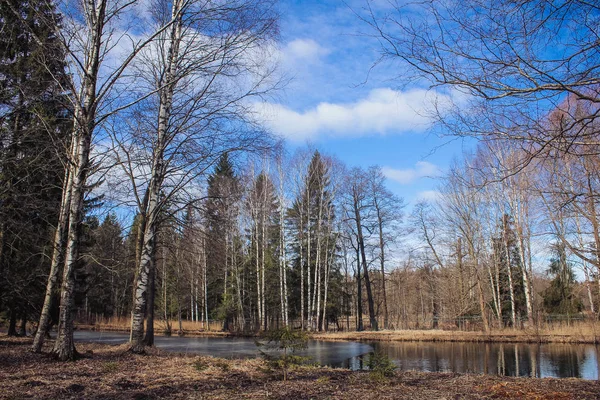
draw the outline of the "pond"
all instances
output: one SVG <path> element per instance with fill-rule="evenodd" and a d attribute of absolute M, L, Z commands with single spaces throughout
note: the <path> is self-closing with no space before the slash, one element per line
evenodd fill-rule
<path fill-rule="evenodd" d="M 370 353 L 374 351 L 384 354 L 394 361 L 400 370 L 412 370 L 434 372 L 452 372 L 517 376 L 600 379 L 600 347 L 594 345 L 570 344 L 533 344 L 410 342 L 344 342 L 310 341 L 307 349 L 297 354 L 310 357 L 311 361 L 324 365 L 354 369 L 366 369 L 366 363 Z M 171 337 L 155 336 L 155 345 L 163 350 L 181 353 L 207 355 L 226 358 L 248 358 L 260 356 L 253 338 L 217 337 Z M 113 344 L 126 343 L 129 334 L 109 332 L 75 331 L 76 341 L 88 341 Z"/>

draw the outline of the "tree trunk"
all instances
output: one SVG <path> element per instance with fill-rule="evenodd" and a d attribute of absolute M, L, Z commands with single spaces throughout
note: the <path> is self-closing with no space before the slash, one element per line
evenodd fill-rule
<path fill-rule="evenodd" d="M 207 265 L 208 267 L 206 252 L 206 246 L 205 239 L 203 236 L 202 243 L 203 267 L 203 288 L 204 306 L 205 328 L 208 332 L 209 328 L 209 317 L 208 298 Z"/>
<path fill-rule="evenodd" d="M 360 212 L 358 208 L 358 203 L 355 199 L 355 207 L 354 207 L 357 232 L 357 236 L 358 246 L 360 249 L 362 261 L 364 279 L 367 292 L 367 296 L 371 329 L 377 332 L 378 328 L 378 324 L 374 309 L 374 302 L 366 259 L 366 255 L 363 235 L 362 228 Z"/>
<path fill-rule="evenodd" d="M 54 355 L 61 361 L 72 360 L 76 357 L 76 353 L 73 338 L 73 298 L 75 283 L 75 270 L 79 261 L 79 255 L 81 227 L 86 180 L 88 168 L 91 134 L 90 127 L 84 131 L 78 130 L 78 152 L 77 160 L 70 173 L 73 178 L 72 187 L 72 196 L 69 211 L 69 218 L 65 262 L 63 273 L 59 314 L 58 332 L 53 351 Z"/>
<path fill-rule="evenodd" d="M 175 80 L 179 47 L 181 39 L 181 2 L 177 0 L 172 3 L 172 24 L 169 39 L 168 54 L 164 71 L 164 80 L 158 84 L 162 86 L 158 88 L 159 99 L 158 122 L 156 143 L 152 157 L 152 173 L 148 189 L 148 208 L 146 216 L 146 225 L 144 231 L 144 243 L 138 269 L 138 276 L 135 289 L 134 305 L 132 311 L 132 319 L 130 341 L 130 350 L 135 353 L 144 353 L 144 316 L 147 306 L 148 296 L 155 293 L 149 293 L 149 274 L 153 273 L 157 231 L 161 206 L 160 196 L 166 167 L 164 159 L 164 147 L 166 143 L 175 86 Z"/>
<path fill-rule="evenodd" d="M 321 263 L 322 243 L 322 229 L 323 189 L 320 183 L 319 192 L 318 203 L 317 226 L 316 236 L 317 234 L 316 254 L 314 280 L 315 286 L 312 303 L 314 309 L 313 313 L 315 320 L 313 323 L 313 329 L 321 330 L 318 326 L 320 310 L 321 290 L 321 273 L 322 267 Z"/>
<path fill-rule="evenodd" d="M 17 311 L 16 309 L 13 305 L 10 309 L 9 316 L 9 323 L 8 327 L 7 336 L 8 336 L 12 337 L 17 336 L 17 331 L 16 327 L 17 323 Z"/>
<path fill-rule="evenodd" d="M 532 298 L 530 290 L 530 283 L 529 274 L 527 266 L 527 261 L 525 256 L 524 243 L 523 244 L 524 239 L 521 226 L 517 223 L 517 235 L 518 233 L 517 243 L 519 255 L 521 262 L 520 264 L 522 276 L 522 281 L 524 289 L 525 298 L 527 315 L 528 322 L 531 327 L 534 323 L 533 317 L 533 313 Z"/>
<path fill-rule="evenodd" d="M 130 337 L 130 350 L 135 353 L 142 353 L 145 351 L 144 332 L 144 321 L 147 308 L 150 275 L 153 261 L 153 254 L 156 244 L 155 214 L 157 209 L 158 193 L 156 193 L 156 185 L 151 184 L 152 187 L 148 190 L 154 191 L 155 195 L 149 195 L 149 206 L 143 238 L 144 243 L 141 254 L 134 291 L 134 300 L 132 314 Z"/>
<path fill-rule="evenodd" d="M 27 319 L 27 313 L 24 311 L 22 311 L 21 316 L 21 318 L 18 332 L 17 333 L 18 336 L 22 337 L 26 337 L 27 333 L 26 329 Z"/>
<path fill-rule="evenodd" d="M 147 307 L 146 314 L 146 330 L 145 334 L 144 343 L 147 346 L 154 346 L 154 326 L 155 306 L 156 276 L 156 263 L 155 258 L 153 252 L 152 262 L 149 269 L 148 278 L 148 291 L 146 303 Z"/>
<path fill-rule="evenodd" d="M 364 329 L 362 317 L 362 294 L 361 273 L 361 269 L 360 252 L 358 244 L 356 248 L 357 270 L 357 331 L 363 331 Z"/>
<path fill-rule="evenodd" d="M 68 220 L 68 211 L 70 206 L 71 188 L 71 181 L 69 178 L 69 172 L 70 168 L 65 168 L 63 187 L 59 216 L 54 239 L 54 245 L 51 263 L 42 310 L 31 350 L 37 353 L 41 352 L 49 327 L 51 318 L 50 313 L 57 286 L 59 275 L 61 271 L 61 264 L 64 260 L 64 252 Z M 76 147 L 71 142 L 71 151 Z"/>
<path fill-rule="evenodd" d="M 476 269 L 476 275 L 478 291 L 479 299 L 479 304 L 482 321 L 483 327 L 485 332 L 488 333 L 489 331 L 489 326 L 486 313 L 485 310 L 485 306 L 484 295 L 480 277 L 478 269 Z"/>
<path fill-rule="evenodd" d="M 263 322 L 262 321 L 261 285 L 260 274 L 260 262 L 259 239 L 258 214 L 258 208 L 257 212 L 255 224 L 255 248 L 256 256 L 255 265 L 256 271 L 257 293 L 257 311 L 258 319 L 257 324 L 259 330 Z"/>
<path fill-rule="evenodd" d="M 90 35 L 89 47 L 86 52 L 85 64 L 84 68 L 85 74 L 82 84 L 82 103 L 77 102 L 74 114 L 72 149 L 68 177 L 70 181 L 67 185 L 71 187 L 70 204 L 60 204 L 69 209 L 66 242 L 65 258 L 61 291 L 61 299 L 59 315 L 58 332 L 53 351 L 54 355 L 60 360 L 71 360 L 75 358 L 76 353 L 73 341 L 73 321 L 72 317 L 74 285 L 74 272 L 79 259 L 80 234 L 86 181 L 87 176 L 92 135 L 96 122 L 96 87 L 101 58 L 100 53 L 104 44 L 102 40 L 106 14 L 107 0 L 102 0 L 97 3 L 90 0 L 87 5 L 89 7 L 87 19 L 89 23 Z"/>
<path fill-rule="evenodd" d="M 512 275 L 512 270 L 510 260 L 510 256 L 508 244 L 508 239 L 506 233 L 506 227 L 504 227 L 504 234 L 505 238 L 504 243 L 506 258 L 506 265 L 507 273 L 509 284 L 509 290 L 511 309 L 511 319 L 513 328 L 516 328 L 516 308 L 514 290 Z"/>
<path fill-rule="evenodd" d="M 163 299 L 164 317 L 166 329 L 166 334 L 170 336 L 172 332 L 171 324 L 170 324 L 168 312 L 168 295 L 167 291 L 168 287 L 167 273 L 166 256 L 166 247 L 162 247 L 162 262 L 163 276 L 162 280 L 163 290 Z"/>
<path fill-rule="evenodd" d="M 304 262 L 303 233 L 303 216 L 301 211 L 299 216 L 300 222 L 299 236 L 300 260 L 300 304 L 301 311 L 300 315 L 301 323 L 301 330 L 305 329 L 304 317 L 305 315 L 305 295 L 304 266 Z M 302 207 L 299 208 L 302 209 Z"/>
<path fill-rule="evenodd" d="M 380 252 L 380 264 L 382 284 L 383 303 L 384 319 L 384 329 L 389 329 L 389 318 L 387 300 L 386 284 L 385 265 L 385 246 L 383 232 L 383 222 L 380 210 L 376 202 L 377 217 L 378 221 L 379 244 Z"/>
<path fill-rule="evenodd" d="M 437 284 L 435 275 L 435 271 L 433 268 L 429 268 L 429 273 L 431 289 L 432 299 L 431 298 L 432 304 L 432 329 L 437 329 L 439 325 L 439 307 L 437 289 Z"/>
<path fill-rule="evenodd" d="M 266 187 L 263 187 L 263 202 L 261 208 L 261 235 L 262 239 L 261 248 L 262 255 L 261 260 L 261 303 L 263 319 L 263 327 L 264 331 L 268 330 L 266 307 L 266 297 L 265 293 L 266 289 L 265 280 L 265 258 L 267 242 L 265 230 L 266 222 Z"/>
<path fill-rule="evenodd" d="M 306 199 L 307 207 L 307 297 L 308 304 L 307 311 L 307 318 L 308 330 L 312 329 L 312 287 L 311 276 L 312 268 L 311 264 L 312 260 L 311 245 L 311 237 L 310 202 L 311 204 L 310 196 L 310 192 L 307 184 L 307 201 Z"/>

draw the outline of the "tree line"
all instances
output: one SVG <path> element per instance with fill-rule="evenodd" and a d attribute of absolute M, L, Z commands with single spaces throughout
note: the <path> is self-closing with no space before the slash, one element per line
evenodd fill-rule
<path fill-rule="evenodd" d="M 153 344 L 156 320 L 163 321 L 166 331 L 181 330 L 184 319 L 206 327 L 216 319 L 224 330 L 253 332 L 285 326 L 308 330 L 440 327 L 444 324 L 473 325 L 480 329 L 538 323 L 543 315 L 579 316 L 585 306 L 591 315 L 598 312 L 600 236 L 596 210 L 597 158 L 594 82 L 517 89 L 521 81 L 499 86 L 480 79 L 477 68 L 456 69 L 444 58 L 458 55 L 408 25 L 401 33 L 389 33 L 372 12 L 364 18 L 384 39 L 384 56 L 402 59 L 437 85 L 453 85 L 469 92 L 472 108 L 442 106 L 436 111 L 445 133 L 476 136 L 481 140 L 475 152 L 464 154 L 441 179 L 437 199 L 417 202 L 410 211 L 387 187 L 381 167 L 353 168 L 310 148 L 287 154 L 263 128 L 249 104 L 275 92 L 282 83 L 271 55 L 278 33 L 278 16 L 274 2 L 158 0 L 145 4 L 115 0 L 85 0 L 80 3 L 7 0 L 0 2 L 2 91 L 0 105 L 0 309 L 6 316 L 9 334 L 25 333 L 28 321 L 36 326 L 33 350 L 40 352 L 53 324 L 58 332 L 51 352 L 62 361 L 77 356 L 73 339 L 75 316 L 130 317 L 130 351 L 141 352 Z M 449 22 L 429 29 L 464 24 L 471 11 L 499 23 L 497 10 L 474 7 L 455 13 L 435 7 L 426 10 Z M 524 112 L 524 100 L 549 107 L 549 112 L 541 116 L 508 114 L 514 109 Z M 473 59 L 462 38 L 451 35 L 465 60 Z M 584 273 L 582 283 L 575 282 L 574 265 Z M 525 7 L 506 11 L 510 15 L 533 12 Z M 554 13 L 544 23 L 573 17 Z M 582 4 L 578 10 L 591 18 L 594 12 Z M 408 37 L 423 46 L 402 47 Z M 429 57 L 425 51 L 440 45 L 444 48 Z M 480 39 L 493 42 L 482 29 Z M 509 80 L 511 70 L 496 77 Z M 545 90 L 557 94 L 540 99 Z M 501 104 L 490 111 L 496 97 Z"/>

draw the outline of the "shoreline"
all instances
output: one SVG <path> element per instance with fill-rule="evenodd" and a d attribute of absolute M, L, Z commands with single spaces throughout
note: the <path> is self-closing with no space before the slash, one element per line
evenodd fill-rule
<path fill-rule="evenodd" d="M 473 331 L 425 330 L 402 330 L 394 331 L 388 330 L 355 332 L 357 331 L 343 332 L 310 332 L 309 337 L 314 340 L 332 341 L 391 342 L 450 342 L 481 343 L 528 343 L 589 344 L 600 345 L 600 331 L 596 334 L 577 327 L 572 327 L 568 333 L 553 333 L 549 331 L 529 329 L 517 330 L 509 329 L 492 331 L 488 333 Z M 197 331 L 184 331 L 183 337 L 259 337 L 259 334 L 248 334 L 232 332 L 214 331 Z M 129 333 L 129 329 L 114 327 L 87 325 L 76 325 L 76 329 L 84 331 Z M 169 336 L 159 332 L 155 332 L 156 336 Z M 175 337 L 177 333 L 169 335 Z"/>
<path fill-rule="evenodd" d="M 233 398 L 256 399 L 270 398 L 279 399 L 417 399 L 464 398 L 475 399 L 498 398 L 574 399 L 596 399 L 600 390 L 600 382 L 573 378 L 569 379 L 514 377 L 469 374 L 397 371 L 387 377 L 375 375 L 367 371 L 351 371 L 347 369 L 309 366 L 297 367 L 291 370 L 287 381 L 283 381 L 281 372 L 262 359 L 235 360 L 168 353 L 153 349 L 146 355 L 132 355 L 122 346 L 81 342 L 78 346 L 81 353 L 90 355 L 74 362 L 58 362 L 43 354 L 34 354 L 27 351 L 32 339 L 0 337 L 0 399 L 40 398 L 57 399 L 156 399 L 160 398 L 181 399 L 228 399 Z M 45 351 L 51 349 L 48 342 Z"/>

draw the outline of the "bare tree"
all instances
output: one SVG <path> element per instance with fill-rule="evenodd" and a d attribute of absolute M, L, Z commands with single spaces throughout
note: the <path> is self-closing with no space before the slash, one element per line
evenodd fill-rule
<path fill-rule="evenodd" d="M 378 323 L 374 305 L 374 299 L 369 272 L 366 250 L 365 225 L 369 219 L 372 206 L 368 191 L 369 193 L 368 181 L 365 172 L 355 167 L 348 175 L 344 190 L 344 202 L 348 205 L 345 207 L 346 213 L 345 218 L 351 221 L 354 225 L 354 234 L 356 239 L 357 247 L 357 256 L 361 261 L 367 296 L 370 324 L 372 330 L 378 330 Z M 360 297 L 360 290 L 358 295 Z"/>
<path fill-rule="evenodd" d="M 378 245 L 383 295 L 384 329 L 389 329 L 389 318 L 386 287 L 386 255 L 390 246 L 398 237 L 399 224 L 402 219 L 402 210 L 404 206 L 403 199 L 396 196 L 389 191 L 385 186 L 385 178 L 380 167 L 371 167 L 368 171 L 369 186 L 370 194 L 375 212 L 376 223 L 378 238 Z"/>
<path fill-rule="evenodd" d="M 139 80 L 155 95 L 149 98 L 147 106 L 155 112 L 143 116 L 145 123 L 137 126 L 124 137 L 118 132 L 112 136 L 117 145 L 115 156 L 131 183 L 138 208 L 144 219 L 143 245 L 139 260 L 132 322 L 131 349 L 136 352 L 143 351 L 144 315 L 148 302 L 149 277 L 153 276 L 155 237 L 166 204 L 178 204 L 182 207 L 199 199 L 197 180 L 224 152 L 245 149 L 259 148 L 267 143 L 248 109 L 247 102 L 251 97 L 258 97 L 274 87 L 271 78 L 274 71 L 262 62 L 267 56 L 264 50 L 276 32 L 277 22 L 272 2 L 249 2 L 233 0 L 226 2 L 203 2 L 187 0 L 179 0 L 171 3 L 156 1 L 153 6 L 154 24 L 160 25 L 166 22 L 170 25 L 144 53 L 138 66 Z"/>
<path fill-rule="evenodd" d="M 73 322 L 72 318 L 75 265 L 79 259 L 80 247 L 80 227 L 83 215 L 83 202 L 91 166 L 90 157 L 95 130 L 106 119 L 140 99 L 120 96 L 117 90 L 124 73 L 138 53 L 160 32 L 167 27 L 161 25 L 155 33 L 141 35 L 142 39 L 133 39 L 115 23 L 119 17 L 132 18 L 126 14 L 135 2 L 113 0 L 87 1 L 62 3 L 59 8 L 63 16 L 63 27 L 57 34 L 61 39 L 68 57 L 71 78 L 66 89 L 72 94 L 73 121 L 68 163 L 55 241 L 53 260 L 46 292 L 51 293 L 57 280 L 58 271 L 64 255 L 64 260 L 58 330 L 53 352 L 59 360 L 73 359 L 76 355 L 73 339 Z M 42 312 L 37 336 L 34 342 L 34 351 L 40 351 L 47 328 L 48 312 Z M 113 56 L 116 47 L 124 49 L 125 56 L 114 58 L 112 68 L 102 69 L 103 63 Z"/>
<path fill-rule="evenodd" d="M 521 170 L 537 157 L 546 157 L 550 148 L 564 154 L 572 151 L 572 145 L 583 146 L 588 154 L 598 154 L 597 138 L 584 128 L 598 119 L 600 79 L 597 18 L 600 7 L 597 3 L 583 0 L 563 0 L 559 1 L 529 0 L 516 3 L 510 0 L 471 0 L 456 2 L 429 0 L 414 2 L 392 2 L 391 7 L 379 7 L 376 2 L 367 0 L 366 8 L 355 12 L 369 28 L 368 34 L 376 38 L 380 46 L 381 58 L 378 63 L 388 62 L 402 70 L 395 78 L 399 84 L 427 86 L 435 93 L 430 115 L 442 135 L 467 136 L 492 140 L 511 140 L 522 149 L 522 155 L 510 170 L 501 171 L 500 179 Z M 548 117 L 557 110 L 571 117 L 561 130 L 553 129 Z M 594 105 L 578 112 L 573 111 L 580 102 Z"/>

